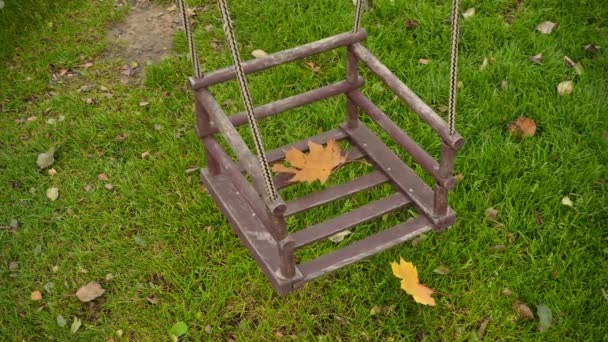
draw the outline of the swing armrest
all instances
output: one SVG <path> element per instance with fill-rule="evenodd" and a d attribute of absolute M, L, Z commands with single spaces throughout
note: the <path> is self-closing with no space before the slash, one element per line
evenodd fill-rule
<path fill-rule="evenodd" d="M 323 39 L 290 49 L 285 50 L 270 54 L 267 56 L 250 60 L 243 63 L 243 70 L 245 74 L 249 74 L 259 71 L 314 55 L 365 40 L 368 34 L 363 28 L 357 32 L 350 32 L 342 33 Z M 236 73 L 234 65 L 205 74 L 202 78 L 194 78 L 190 80 L 190 86 L 195 90 L 231 80 L 236 78 Z"/>
<path fill-rule="evenodd" d="M 442 173 L 442 169 L 439 163 L 432 157 L 419 145 L 396 125 L 388 116 L 363 94 L 358 89 L 347 93 L 348 98 L 367 113 L 372 120 L 382 128 L 393 140 L 397 144 L 413 158 L 413 160 L 435 179 L 438 183 L 447 188 L 451 188 L 456 184 L 453 176 L 449 173 Z"/>
<path fill-rule="evenodd" d="M 413 111 L 431 127 L 442 138 L 443 142 L 455 150 L 462 148 L 464 141 L 463 137 L 458 133 L 450 134 L 448 124 L 429 106 L 408 87 L 393 73 L 376 58 L 372 53 L 359 43 L 354 43 L 351 47 L 352 52 L 375 74 Z"/>
<path fill-rule="evenodd" d="M 252 179 L 253 185 L 260 194 L 265 194 L 264 182 L 261 169 L 255 157 L 241 137 L 236 129 L 220 106 L 207 89 L 199 89 L 196 93 L 196 100 L 201 104 L 225 139 L 225 140 L 237 157 L 238 161 Z M 272 213 L 276 215 L 282 216 L 286 209 L 286 205 L 279 195 L 273 202 L 265 196 L 262 196 L 267 206 Z"/>

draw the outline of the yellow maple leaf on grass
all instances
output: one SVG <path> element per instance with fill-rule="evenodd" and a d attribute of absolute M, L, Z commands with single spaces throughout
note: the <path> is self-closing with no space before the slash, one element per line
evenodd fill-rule
<path fill-rule="evenodd" d="M 391 262 L 391 267 L 394 275 L 401 279 L 401 287 L 407 294 L 411 295 L 416 302 L 425 305 L 436 306 L 435 299 L 431 296 L 435 291 L 419 283 L 417 269 L 411 262 L 407 262 L 400 258 L 400 262 Z"/>
<path fill-rule="evenodd" d="M 308 155 L 293 147 L 285 151 L 285 159 L 290 165 L 289 167 L 279 163 L 272 165 L 273 172 L 286 173 L 290 173 L 294 175 L 289 181 L 292 182 L 304 182 L 311 183 L 318 179 L 323 185 L 327 180 L 332 171 L 346 161 L 346 156 L 342 154 L 340 147 L 335 140 L 329 140 L 325 147 L 312 141 L 308 141 L 309 152 Z"/>

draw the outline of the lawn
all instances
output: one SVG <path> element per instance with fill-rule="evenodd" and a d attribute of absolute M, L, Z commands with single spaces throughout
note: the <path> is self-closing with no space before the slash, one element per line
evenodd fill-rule
<path fill-rule="evenodd" d="M 404 244 L 315 281 L 285 297 L 278 297 L 200 183 L 194 168 L 204 166 L 203 149 L 193 130 L 192 97 L 184 82 L 191 72 L 184 35 L 176 31 L 170 57 L 145 66 L 143 78 L 121 82 L 125 64 L 133 62 L 107 52 L 113 44 L 106 31 L 128 15 L 128 9 L 109 0 L 61 2 L 5 0 L 0 13 L 0 240 L 0 340 L 13 341 L 161 341 L 171 339 L 167 331 L 178 321 L 189 327 L 181 340 L 464 341 L 604 341 L 608 339 L 608 28 L 608 7 L 603 0 L 464 1 L 462 9 L 476 8 L 476 14 L 462 22 L 458 130 L 467 142 L 457 159 L 455 172 L 462 177 L 449 199 L 458 216 L 458 222 L 444 233 L 428 233 L 425 240 Z M 376 0 L 374 10 L 365 13 L 362 24 L 370 34 L 365 45 L 438 112 L 448 101 L 449 1 Z M 248 60 L 255 49 L 273 52 L 350 30 L 353 7 L 350 0 L 284 1 L 260 0 L 231 0 L 231 5 L 242 55 Z M 335 82 L 345 76 L 344 49 L 306 59 L 320 69 L 317 73 L 300 61 L 249 77 L 256 105 Z M 260 123 L 267 148 L 274 148 L 332 128 L 344 119 L 345 99 L 336 97 Z M 212 0 L 196 0 L 195 39 L 204 71 L 231 64 L 217 9 Z M 438 155 L 440 140 L 369 74 L 363 91 L 430 153 Z M 421 282 L 438 291 L 435 307 L 419 305 L 400 289 L 388 263 L 401 257 L 416 264 Z M 292 230 L 338 215 L 389 193 L 382 187 L 321 208 L 288 221 Z M 398 223 L 408 213 L 397 213 L 357 228 L 342 243 L 322 242 L 297 255 L 304 260 Z M 545 304 L 553 314 L 552 325 L 541 333 L 538 320 L 520 320 L 511 307 L 517 302 L 525 303 L 536 313 L 536 305 Z M 212 91 L 228 113 L 242 110 L 236 81 Z M 508 124 L 520 117 L 532 118 L 539 128 L 533 137 L 522 138 L 509 135 Z M 81 303 L 75 295 L 80 286 L 96 280 L 106 292 L 91 303 Z M 333 186 L 369 170 L 364 163 L 355 163 L 337 171 L 328 183 Z M 289 200 L 325 186 L 294 185 L 281 193 Z M 52 148 L 56 149 L 54 165 L 41 171 L 36 165 L 37 155 Z M 549 35 L 536 31 L 536 25 L 547 20 L 560 23 Z M 574 83 L 571 95 L 559 96 L 556 85 L 569 79 Z M 564 55 L 581 64 L 582 74 L 564 64 Z M 543 52 L 542 65 L 532 63 L 527 57 Z M 47 188 L 58 188 L 58 200 L 47 199 Z M 498 211 L 495 221 L 486 218 L 486 209 L 493 207 Z M 490 318 L 483 338 L 477 332 L 484 319 Z M 83 325 L 74 333 L 69 330 L 76 317 Z M 441 264 L 450 270 L 446 275 L 434 271 Z M 32 292 L 41 291 L 42 300 L 31 300 Z M 246 127 L 240 130 L 252 146 Z M 418 26 L 406 28 L 408 18 Z"/>

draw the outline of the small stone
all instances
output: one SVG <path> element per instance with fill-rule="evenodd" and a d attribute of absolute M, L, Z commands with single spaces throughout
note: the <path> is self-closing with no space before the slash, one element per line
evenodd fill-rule
<path fill-rule="evenodd" d="M 113 190 L 114 187 L 112 183 L 108 183 L 104 185 L 104 188 L 108 190 Z"/>

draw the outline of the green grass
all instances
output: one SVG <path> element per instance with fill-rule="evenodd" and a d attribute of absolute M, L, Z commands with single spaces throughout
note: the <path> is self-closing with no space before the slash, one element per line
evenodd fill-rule
<path fill-rule="evenodd" d="M 518 9 L 510 1 L 465 1 L 462 8 L 476 7 L 477 15 L 462 23 L 461 61 L 458 129 L 468 142 L 457 158 L 456 172 L 465 175 L 449 199 L 460 218 L 445 234 L 432 233 L 417 247 L 407 243 L 311 283 L 285 298 L 277 296 L 206 193 L 201 191 L 196 175 L 184 172 L 194 165 L 204 166 L 202 148 L 193 131 L 192 100 L 183 83 L 190 71 L 183 34 L 175 33 L 174 56 L 147 68 L 143 85 L 119 83 L 119 66 L 130 61 L 102 57 L 107 45 L 106 28 L 126 15 L 124 10 L 114 8 L 114 1 L 72 1 L 64 7 L 40 3 L 40 14 L 25 27 L 18 24 L 28 17 L 28 1 L 16 10 L 12 0 L 0 12 L 3 27 L 0 84 L 0 226 L 15 219 L 21 222 L 16 234 L 0 230 L 0 341 L 107 340 L 121 328 L 124 340 L 153 341 L 170 339 L 166 332 L 179 320 L 190 327 L 184 340 L 281 340 L 292 334 L 303 340 L 474 341 L 480 321 L 491 316 L 486 340 L 515 341 L 599 341 L 608 339 L 608 302 L 601 292 L 608 289 L 608 96 L 608 9 L 602 1 L 527 1 Z M 447 103 L 448 41 L 448 1 L 377 0 L 377 8 L 362 18 L 369 35 L 366 45 L 427 102 L 436 107 Z M 352 1 L 234 1 L 230 1 L 243 57 L 255 49 L 273 52 L 351 29 Z M 309 58 L 323 70 L 318 76 L 299 62 L 249 77 L 255 103 L 263 103 L 336 81 L 345 75 L 343 50 Z M 261 123 L 268 149 L 332 128 L 344 118 L 344 100 L 334 98 Z M 208 9 L 197 16 L 196 42 L 205 71 L 228 65 L 231 61 L 213 1 L 205 0 Z M 364 92 L 427 149 L 437 156 L 440 140 L 370 75 Z M 417 265 L 421 281 L 439 292 L 436 308 L 420 306 L 400 290 L 388 264 L 401 256 Z M 383 187 L 290 220 L 291 227 L 300 227 L 342 213 L 388 193 Z M 554 324 L 547 332 L 538 332 L 538 323 L 516 320 L 510 306 L 518 299 L 533 307 L 544 302 L 553 312 Z M 532 118 L 540 126 L 535 137 L 521 140 L 506 134 L 507 123 L 523 115 Z M 81 304 L 72 294 L 88 281 L 98 281 L 107 292 L 92 305 Z M 241 109 L 235 82 L 216 87 L 215 95 L 231 113 Z M 401 214 L 359 228 L 339 246 L 396 223 L 407 215 Z M 57 148 L 54 177 L 36 168 L 36 155 L 53 147 Z M 63 84 L 51 83 L 51 71 L 63 68 L 81 69 L 82 73 Z M 334 185 L 368 170 L 359 164 L 340 170 L 329 182 Z M 551 36 L 535 32 L 535 26 L 546 19 L 561 23 Z M 556 85 L 563 80 L 574 80 L 574 93 L 565 97 L 557 96 Z M 502 229 L 486 222 L 484 212 L 490 205 L 498 209 Z M 308 258 L 335 247 L 326 241 L 306 250 L 299 257 Z M 564 54 L 584 65 L 582 76 L 563 65 Z M 304 185 L 285 190 L 290 199 L 312 191 Z M 53 203 L 46 198 L 46 188 L 58 186 L 61 198 Z M 105 171 L 115 188 L 107 191 L 96 176 Z M 582 47 L 590 42 L 603 47 L 597 55 L 587 55 Z M 83 325 L 75 335 L 68 330 L 74 315 L 82 319 Z M 544 65 L 532 65 L 526 57 L 543 52 Z M 98 86 L 86 95 L 76 90 L 90 82 Z M 507 245 L 504 254 L 493 254 L 488 250 L 494 245 Z M 452 271 L 445 276 L 432 272 L 441 263 Z M 484 72 L 478 69 L 484 57 L 495 58 Z M 31 291 L 43 291 L 43 301 L 30 301 Z M 572 209 L 559 203 L 566 194 L 575 202 Z M 409 17 L 420 24 L 411 31 L 403 26 Z M 68 328 L 57 327 L 57 314 L 68 319 Z M 46 121 L 62 115 L 66 120 L 50 126 Z M 99 87 L 106 86 L 114 96 L 106 99 Z M 95 65 L 87 70 L 77 66 L 91 59 Z M 370 315 L 374 306 L 387 308 L 382 314 Z M 209 42 L 213 38 L 221 41 L 219 53 Z M 33 116 L 38 120 L 16 124 L 15 120 Z M 159 304 L 148 304 L 145 297 L 157 296 Z M 513 290 L 511 298 L 500 294 L 504 287 Z M 420 57 L 430 59 L 428 66 L 417 63 Z M 55 283 L 50 293 L 42 288 L 49 282 Z M 9 272 L 9 262 L 18 262 L 18 268 Z M 96 98 L 97 104 L 85 104 L 86 97 Z M 535 223 L 535 212 L 542 218 L 542 224 Z M 201 29 L 211 23 L 211 32 Z M 92 192 L 82 190 L 91 183 Z"/>

